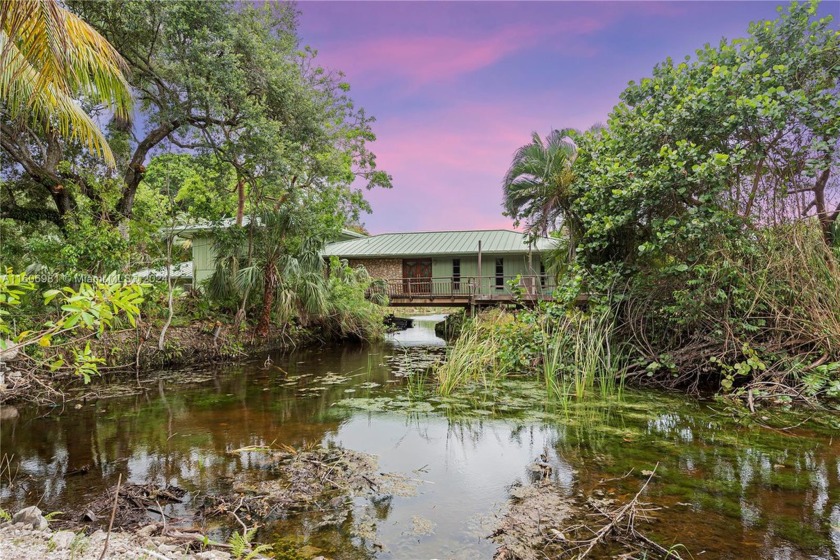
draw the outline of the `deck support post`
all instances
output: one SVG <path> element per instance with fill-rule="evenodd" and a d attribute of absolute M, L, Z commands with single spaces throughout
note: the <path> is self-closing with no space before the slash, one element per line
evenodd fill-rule
<path fill-rule="evenodd" d="M 480 239 L 478 242 L 478 258 L 477 262 L 478 282 L 478 288 L 477 293 L 482 294 L 482 283 L 483 279 L 482 274 L 482 243 Z"/>

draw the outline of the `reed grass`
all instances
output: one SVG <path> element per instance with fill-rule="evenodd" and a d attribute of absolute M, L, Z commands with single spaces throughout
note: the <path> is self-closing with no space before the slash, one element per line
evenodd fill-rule
<path fill-rule="evenodd" d="M 505 365 L 512 362 L 501 354 L 509 350 L 509 345 L 503 343 L 502 336 L 513 336 L 509 317 L 502 317 L 497 313 L 478 318 L 464 328 L 462 334 L 449 353 L 447 361 L 436 370 L 440 394 L 447 395 L 470 384 L 478 384 L 486 388 L 492 388 L 502 379 L 513 374 L 532 373 L 540 376 L 549 399 L 560 402 L 566 411 L 572 400 L 619 397 L 623 394 L 626 354 L 614 339 L 615 323 L 611 313 L 589 314 L 576 313 L 559 320 L 541 317 L 535 322 L 514 322 L 514 328 L 521 328 L 538 345 L 539 355 L 532 372 L 514 371 Z"/>
<path fill-rule="evenodd" d="M 456 389 L 472 383 L 478 383 L 487 388 L 498 381 L 501 373 L 498 366 L 498 356 L 499 352 L 498 335 L 491 329 L 484 328 L 479 322 L 474 322 L 463 330 L 462 334 L 448 354 L 445 362 L 436 371 L 439 385 L 438 390 L 441 395 L 449 395 Z"/>

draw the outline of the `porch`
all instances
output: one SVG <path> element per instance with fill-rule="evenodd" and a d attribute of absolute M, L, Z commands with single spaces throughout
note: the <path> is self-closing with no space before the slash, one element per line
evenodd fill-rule
<path fill-rule="evenodd" d="M 384 286 L 378 287 L 388 296 L 391 306 L 400 307 L 485 307 L 509 303 L 520 303 L 531 305 L 539 301 L 551 300 L 555 285 L 552 277 L 546 276 L 514 276 L 495 275 L 491 276 L 432 277 L 424 278 L 413 277 L 383 280 Z"/>

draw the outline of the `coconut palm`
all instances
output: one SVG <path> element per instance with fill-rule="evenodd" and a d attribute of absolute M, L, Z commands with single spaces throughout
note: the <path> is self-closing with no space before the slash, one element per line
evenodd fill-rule
<path fill-rule="evenodd" d="M 109 165 L 114 165 L 113 155 L 103 133 L 77 101 L 79 97 L 107 105 L 118 118 L 128 120 L 131 103 L 130 88 L 123 74 L 127 66 L 117 51 L 87 23 L 61 6 L 57 0 L 3 0 L 0 4 L 0 99 L 8 116 L 13 120 L 24 116 L 31 124 L 47 131 L 55 129 L 63 136 L 80 140 L 92 151 L 102 156 Z"/>
<path fill-rule="evenodd" d="M 532 235 L 544 235 L 565 225 L 571 238 L 576 238 L 580 228 L 579 221 L 572 210 L 570 188 L 574 180 L 573 165 L 578 150 L 572 138 L 577 132 L 573 129 L 552 130 L 544 141 L 535 131 L 532 135 L 532 142 L 517 149 L 503 182 L 505 214 L 514 218 L 516 226 L 524 222 L 526 231 Z"/>

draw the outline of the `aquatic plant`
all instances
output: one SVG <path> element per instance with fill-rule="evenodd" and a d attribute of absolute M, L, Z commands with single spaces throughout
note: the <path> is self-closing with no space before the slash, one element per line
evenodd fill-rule
<path fill-rule="evenodd" d="M 548 397 L 567 405 L 570 398 L 580 400 L 595 396 L 603 398 L 620 395 L 623 387 L 627 359 L 624 347 L 615 341 L 615 321 L 610 311 L 588 314 L 578 313 L 558 313 L 558 306 L 547 306 L 534 311 L 522 311 L 516 315 L 507 312 L 493 311 L 480 316 L 466 326 L 462 334 L 448 354 L 446 362 L 436 370 L 441 395 L 450 395 L 454 390 L 474 383 L 486 388 L 495 386 L 499 380 L 511 375 L 524 374 L 541 376 Z"/>
<path fill-rule="evenodd" d="M 505 374 L 510 373 L 506 368 L 500 371 L 499 362 L 501 356 L 499 344 L 499 335 L 496 331 L 491 320 L 477 319 L 464 328 L 461 336 L 448 354 L 446 360 L 436 371 L 439 393 L 443 395 L 449 395 L 457 388 L 468 384 L 477 382 L 486 387 L 495 383 L 499 378 L 501 371 Z"/>

